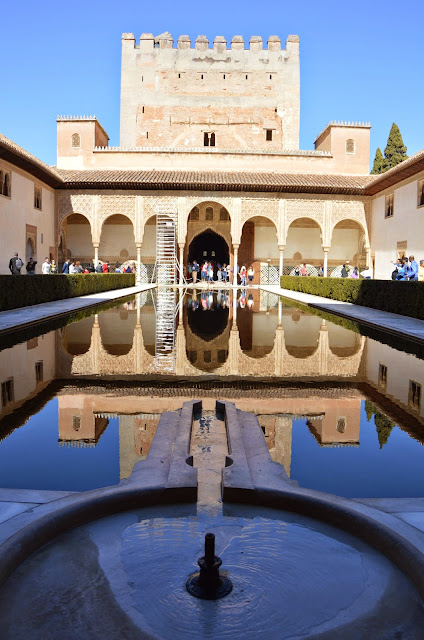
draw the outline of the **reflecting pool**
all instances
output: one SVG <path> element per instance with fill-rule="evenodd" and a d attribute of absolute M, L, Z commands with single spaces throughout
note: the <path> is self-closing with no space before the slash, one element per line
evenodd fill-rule
<path fill-rule="evenodd" d="M 273 460 L 282 465 L 290 478 L 305 487 L 351 497 L 408 497 L 424 495 L 424 418 L 420 392 L 424 383 L 424 365 L 420 348 L 406 342 L 396 349 L 396 339 L 361 329 L 357 324 L 326 314 L 313 313 L 259 289 L 238 290 L 235 295 L 225 290 L 190 289 L 181 296 L 177 290 L 165 289 L 146 292 L 117 305 L 100 308 L 55 323 L 53 330 L 45 327 L 33 328 L 30 334 L 9 335 L 1 342 L 0 361 L 1 402 L 0 427 L 0 487 L 12 487 L 80 491 L 115 484 L 130 474 L 136 461 L 146 458 L 162 412 L 179 409 L 186 399 L 201 398 L 205 409 L 212 410 L 216 399 L 229 399 L 241 410 L 256 413 Z"/>

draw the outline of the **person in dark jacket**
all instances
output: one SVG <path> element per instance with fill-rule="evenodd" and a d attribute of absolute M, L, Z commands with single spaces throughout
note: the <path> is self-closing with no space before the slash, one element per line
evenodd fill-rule
<path fill-rule="evenodd" d="M 9 264 L 9 269 L 12 275 L 19 275 L 21 274 L 21 270 L 23 266 L 23 262 L 20 257 L 19 257 L 17 252 L 15 252 L 14 256 L 10 259 Z"/>
<path fill-rule="evenodd" d="M 69 274 L 69 269 L 70 261 L 68 258 L 64 263 L 62 269 L 62 273 L 65 274 Z"/>
<path fill-rule="evenodd" d="M 343 278 L 347 278 L 348 276 L 348 274 L 345 263 L 342 267 L 341 272 L 341 277 Z"/>
<path fill-rule="evenodd" d="M 35 273 L 35 269 L 37 262 L 36 260 L 35 262 L 31 256 L 26 266 L 26 271 L 28 275 L 34 275 Z"/>

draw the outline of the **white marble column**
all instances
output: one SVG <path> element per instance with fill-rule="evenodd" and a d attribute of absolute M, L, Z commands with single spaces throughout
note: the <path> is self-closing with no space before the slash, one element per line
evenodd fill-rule
<path fill-rule="evenodd" d="M 98 266 L 99 258 L 99 244 L 97 243 L 93 243 L 94 253 L 94 267 L 96 267 Z"/>
<path fill-rule="evenodd" d="M 137 262 L 136 267 L 137 271 L 136 278 L 136 284 L 140 284 L 141 282 L 141 243 L 137 243 L 136 245 L 137 253 Z"/>
<path fill-rule="evenodd" d="M 323 268 L 324 272 L 324 277 L 327 277 L 328 273 L 328 257 L 329 247 L 323 247 L 324 253 L 324 264 Z"/>
<path fill-rule="evenodd" d="M 373 274 L 373 268 L 372 261 L 371 250 L 368 246 L 366 249 L 366 268 L 371 270 Z"/>
<path fill-rule="evenodd" d="M 279 251 L 279 275 L 280 277 L 283 275 L 284 257 L 284 250 L 285 246 L 283 245 L 278 245 Z"/>
<path fill-rule="evenodd" d="M 179 283 L 180 285 L 184 284 L 184 266 L 183 262 L 184 256 L 184 244 L 179 244 L 179 262 L 180 268 L 179 279 Z"/>
<path fill-rule="evenodd" d="M 234 255 L 234 267 L 233 280 L 233 284 L 236 288 L 237 287 L 237 283 L 238 263 L 238 251 L 239 245 L 234 245 L 233 243 Z"/>

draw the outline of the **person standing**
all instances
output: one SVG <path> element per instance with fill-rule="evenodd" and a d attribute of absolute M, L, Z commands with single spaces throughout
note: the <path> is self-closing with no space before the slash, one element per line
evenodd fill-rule
<path fill-rule="evenodd" d="M 424 260 L 420 260 L 420 262 L 418 272 L 418 280 L 420 281 L 424 281 Z"/>
<path fill-rule="evenodd" d="M 300 275 L 304 277 L 308 275 L 307 273 L 307 269 L 305 264 L 302 264 L 300 268 Z"/>
<path fill-rule="evenodd" d="M 95 272 L 98 273 L 103 273 L 103 266 L 100 260 L 95 268 Z"/>
<path fill-rule="evenodd" d="M 243 265 L 240 270 L 239 274 L 241 281 L 241 286 L 244 287 L 247 285 L 247 274 L 246 267 Z"/>
<path fill-rule="evenodd" d="M 348 277 L 348 273 L 345 264 L 343 264 L 341 271 L 341 276 L 342 278 L 346 278 Z"/>
<path fill-rule="evenodd" d="M 254 272 L 255 273 L 252 265 L 250 265 L 247 273 L 248 277 L 249 285 L 252 285 L 254 276 Z"/>
<path fill-rule="evenodd" d="M 54 259 L 52 259 L 51 263 L 50 274 L 56 275 L 57 273 L 58 272 L 56 263 Z"/>
<path fill-rule="evenodd" d="M 69 266 L 71 261 L 69 260 L 71 259 L 67 259 L 64 263 L 62 269 L 62 273 L 65 274 L 69 274 Z"/>
<path fill-rule="evenodd" d="M 23 262 L 19 256 L 17 252 L 15 252 L 13 257 L 10 259 L 9 264 L 9 269 L 12 275 L 19 275 L 21 274 L 21 270 L 23 266 Z"/>
<path fill-rule="evenodd" d="M 50 261 L 48 257 L 46 257 L 44 262 L 42 265 L 42 274 L 46 275 L 50 274 L 51 270 L 51 265 Z"/>
<path fill-rule="evenodd" d="M 418 279 L 418 264 L 415 260 L 413 255 L 412 255 L 410 256 L 409 257 L 409 263 L 407 267 L 407 276 L 409 281 L 417 281 Z"/>
<path fill-rule="evenodd" d="M 200 267 L 197 261 L 195 260 L 194 259 L 192 266 L 192 278 L 193 284 L 196 284 L 199 271 L 200 271 Z"/>
<path fill-rule="evenodd" d="M 34 275 L 35 273 L 35 269 L 37 262 L 36 260 L 35 262 L 31 256 L 26 266 L 26 271 L 28 275 Z"/>

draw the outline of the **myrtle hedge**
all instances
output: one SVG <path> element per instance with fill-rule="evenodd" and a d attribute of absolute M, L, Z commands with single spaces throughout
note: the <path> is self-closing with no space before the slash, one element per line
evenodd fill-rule
<path fill-rule="evenodd" d="M 85 274 L 63 275 L 26 275 L 22 276 L 0 275 L 0 311 L 9 310 L 21 307 L 63 299 L 129 287 L 135 285 L 135 274 Z"/>
<path fill-rule="evenodd" d="M 424 319 L 424 283 L 403 281 L 339 278 L 333 278 L 290 276 L 282 276 L 280 280 L 282 288 L 355 304 L 415 318 Z"/>

